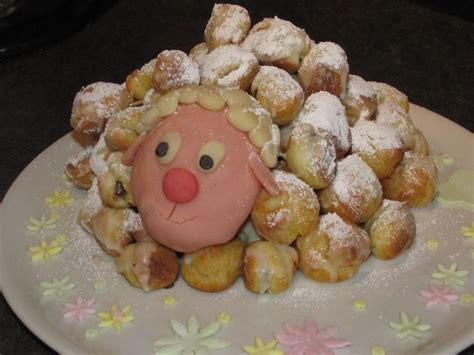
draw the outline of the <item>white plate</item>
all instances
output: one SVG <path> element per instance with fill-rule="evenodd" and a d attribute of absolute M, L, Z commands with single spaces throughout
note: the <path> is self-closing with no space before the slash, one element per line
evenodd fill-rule
<path fill-rule="evenodd" d="M 191 314 L 195 314 L 203 326 L 213 322 L 219 313 L 224 312 L 230 315 L 230 321 L 215 337 L 231 341 L 231 347 L 214 353 L 233 354 L 243 353 L 242 346 L 255 343 L 255 336 L 259 336 L 267 343 L 285 322 L 300 324 L 305 317 L 314 320 L 321 329 L 335 324 L 339 330 L 336 337 L 351 341 L 351 346 L 335 351 L 339 353 L 369 354 L 374 345 L 384 346 L 388 354 L 415 354 L 452 353 L 463 349 L 472 343 L 474 328 L 473 303 L 455 302 L 448 313 L 439 309 L 427 310 L 425 302 L 418 297 L 418 292 L 437 282 L 430 277 L 437 264 L 449 265 L 456 261 L 459 270 L 472 270 L 473 262 L 470 250 L 474 247 L 472 238 L 463 237 L 459 231 L 460 227 L 469 225 L 474 219 L 474 211 L 458 208 L 442 208 L 437 203 L 416 212 L 418 233 L 416 242 L 408 252 L 393 261 L 383 262 L 370 257 L 352 280 L 333 285 L 315 283 L 298 274 L 290 290 L 280 295 L 255 295 L 245 289 L 240 279 L 231 289 L 217 294 L 203 293 L 189 288 L 181 278 L 172 289 L 146 293 L 134 288 L 115 272 L 114 260 L 105 254 L 93 239 L 75 223 L 79 200 L 84 197 L 84 193 L 73 188 L 63 177 L 63 169 L 66 159 L 79 149 L 76 143 L 67 135 L 52 145 L 35 159 L 21 174 L 12 186 L 3 201 L 0 258 L 1 282 L 6 299 L 20 319 L 40 338 L 54 349 L 62 353 L 76 353 L 153 354 L 157 349 L 153 346 L 154 340 L 174 335 L 168 321 L 173 318 L 185 323 Z M 474 163 L 472 134 L 443 117 L 412 104 L 411 117 L 427 137 L 434 153 L 447 153 L 454 158 L 454 163 L 440 171 L 440 182 L 446 181 L 449 175 L 460 168 L 474 168 Z M 108 311 L 112 303 L 122 306 L 131 305 L 135 320 L 127 324 L 121 332 L 102 328 L 94 338 L 84 337 L 85 329 L 97 328 L 100 320 L 94 315 L 85 316 L 83 323 L 64 319 L 64 304 L 74 302 L 78 294 L 87 299 L 95 296 L 97 311 Z M 43 235 L 48 242 L 60 232 L 68 235 L 63 251 L 48 261 L 32 262 L 28 247 L 38 243 L 41 237 L 26 229 L 29 217 L 37 218 L 55 211 L 61 214 L 56 228 Z M 410 337 L 401 341 L 389 326 L 388 322 L 399 322 L 400 312 L 421 316 L 422 322 L 430 324 L 432 328 L 419 339 Z M 56 296 L 44 297 L 40 282 L 68 275 L 76 287 L 61 297 Z M 49 209 L 43 200 L 57 188 L 72 190 L 76 202 L 63 209 Z M 474 294 L 474 276 L 470 275 L 463 288 L 453 289 L 456 294 Z M 351 303 L 355 299 L 365 299 L 368 308 L 361 311 L 354 310 Z M 431 238 L 440 241 L 436 251 L 429 250 L 424 243 Z M 171 294 L 178 302 L 173 306 L 164 306 L 163 299 Z M 97 281 L 105 281 L 107 285 L 105 291 L 98 292 L 95 287 Z"/>

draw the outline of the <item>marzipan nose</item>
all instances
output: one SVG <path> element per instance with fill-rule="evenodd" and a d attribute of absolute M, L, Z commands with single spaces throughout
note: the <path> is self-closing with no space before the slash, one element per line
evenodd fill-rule
<path fill-rule="evenodd" d="M 186 169 L 180 168 L 173 168 L 166 172 L 164 176 L 162 184 L 163 191 L 166 197 L 169 201 L 181 204 L 187 203 L 193 200 L 197 195 L 199 191 L 199 184 L 197 179 L 193 173 Z"/>

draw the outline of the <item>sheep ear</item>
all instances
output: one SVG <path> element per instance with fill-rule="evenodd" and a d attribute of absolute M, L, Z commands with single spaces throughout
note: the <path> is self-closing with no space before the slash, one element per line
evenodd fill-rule
<path fill-rule="evenodd" d="M 122 163 L 127 166 L 132 166 L 136 155 L 144 140 L 147 136 L 147 133 L 142 133 L 132 144 L 124 154 L 122 157 Z"/>
<path fill-rule="evenodd" d="M 271 196 L 275 196 L 279 194 L 279 189 L 277 184 L 269 168 L 264 164 L 259 155 L 252 153 L 249 158 L 249 165 L 255 176 L 264 188 Z"/>

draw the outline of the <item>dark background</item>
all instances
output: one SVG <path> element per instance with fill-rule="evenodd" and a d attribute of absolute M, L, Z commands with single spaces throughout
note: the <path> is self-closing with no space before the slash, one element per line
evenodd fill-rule
<path fill-rule="evenodd" d="M 82 86 L 95 81 L 123 82 L 128 73 L 151 59 L 164 49 L 180 49 L 188 52 L 193 45 L 203 41 L 203 32 L 211 12 L 212 2 L 184 0 L 180 1 L 56 1 L 45 17 L 30 19 L 26 16 L 10 22 L 0 17 L 0 162 L 0 199 L 4 196 L 16 177 L 30 161 L 48 146 L 70 130 L 69 119 L 73 97 Z M 353 1 L 328 0 L 320 1 L 305 0 L 281 1 L 240 1 L 251 13 L 253 24 L 264 17 L 278 16 L 304 28 L 314 41 L 334 41 L 344 48 L 349 58 L 350 72 L 369 80 L 386 82 L 406 93 L 412 102 L 437 112 L 473 132 L 474 128 L 474 26 L 472 22 L 472 1 L 389 1 L 385 0 Z M 23 326 L 0 295 L 0 354 L 50 354 L 54 353 Z M 465 354 L 474 353 L 472 346 Z"/>

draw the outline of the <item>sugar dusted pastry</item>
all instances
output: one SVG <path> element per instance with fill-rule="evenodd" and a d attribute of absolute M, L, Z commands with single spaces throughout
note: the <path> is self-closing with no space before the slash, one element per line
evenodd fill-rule
<path fill-rule="evenodd" d="M 106 123 L 113 114 L 122 110 L 128 106 L 131 101 L 131 97 L 124 85 L 104 82 L 97 82 L 82 88 L 75 96 L 72 108 L 71 121 L 71 126 L 77 131 L 85 134 L 97 136 L 103 132 Z"/>
<path fill-rule="evenodd" d="M 382 125 L 376 122 L 363 120 L 359 120 L 351 130 L 352 142 L 352 153 L 358 155 L 374 172 L 379 179 L 390 176 L 393 172 L 395 167 L 402 158 L 404 151 L 404 145 L 400 135 L 394 128 Z"/>
<path fill-rule="evenodd" d="M 286 163 L 289 169 L 298 177 L 315 189 L 321 189 L 326 187 L 331 183 L 335 176 L 336 172 L 336 150 L 331 136 L 326 131 L 320 130 L 315 130 L 312 125 L 305 123 L 299 123 L 291 132 L 286 153 Z"/>
<path fill-rule="evenodd" d="M 349 127 L 345 113 L 345 108 L 337 97 L 325 91 L 321 91 L 313 94 L 307 98 L 302 109 L 294 122 L 296 124 L 301 122 L 311 124 L 316 131 L 320 129 L 328 132 L 331 136 L 335 144 L 337 157 L 339 159 L 343 157 L 349 150 L 351 145 L 351 140 Z"/>
<path fill-rule="evenodd" d="M 409 248 L 414 240 L 416 235 L 416 225 L 413 213 L 409 207 L 404 203 L 385 199 L 377 210 L 364 225 L 365 230 L 367 231 L 371 240 L 371 246 L 373 254 L 378 258 L 386 260 L 395 258 L 405 250 Z"/>
<path fill-rule="evenodd" d="M 356 223 L 361 223 L 366 221 L 375 212 L 382 200 L 382 190 L 378 179 L 370 167 L 356 155 L 349 155 L 342 160 L 338 161 L 337 165 L 335 178 L 331 184 L 319 193 L 319 201 L 324 212 L 334 212 L 347 219 Z"/>
<path fill-rule="evenodd" d="M 377 123 L 391 127 L 397 130 L 401 137 L 405 147 L 405 150 L 411 150 L 415 147 L 416 141 L 416 129 L 411 119 L 408 114 L 402 109 L 398 106 L 388 103 L 384 103 L 377 106 L 376 121 Z"/>
<path fill-rule="evenodd" d="M 179 262 L 175 252 L 161 245 L 154 241 L 150 240 L 145 242 L 134 243 L 126 246 L 115 260 L 117 271 L 123 275 L 133 286 L 140 288 L 147 292 L 171 286 L 175 281 L 178 275 L 179 269 Z"/>
<path fill-rule="evenodd" d="M 188 85 L 195 84 L 199 84 L 200 79 L 198 66 L 185 52 L 178 50 L 165 50 L 158 54 L 156 59 L 152 85 L 157 92 L 162 93 Z"/>
<path fill-rule="evenodd" d="M 99 192 L 103 202 L 110 207 L 121 208 L 129 207 L 135 204 L 133 199 L 130 181 L 131 168 L 123 165 L 121 161 L 123 155 L 119 152 L 114 152 L 109 157 L 107 162 L 109 167 L 107 171 L 98 178 Z"/>
<path fill-rule="evenodd" d="M 404 112 L 408 113 L 409 109 L 409 103 L 407 95 L 406 95 L 397 89 L 385 83 L 378 82 L 372 81 L 368 82 L 377 93 L 377 100 L 379 105 L 386 103 L 391 104 L 397 106 L 403 110 Z"/>
<path fill-rule="evenodd" d="M 346 53 L 340 46 L 332 42 L 322 42 L 311 45 L 311 50 L 303 59 L 300 67 L 298 71 L 298 79 L 304 90 L 307 96 L 320 91 L 326 91 L 340 98 L 345 98 L 349 69 Z"/>
<path fill-rule="evenodd" d="M 208 247 L 192 253 L 184 254 L 181 267 L 181 273 L 185 281 L 192 287 L 199 290 L 209 292 L 217 292 L 231 287 L 240 275 L 242 271 L 244 247 L 245 245 L 240 239 L 235 239 L 227 243 Z"/>
<path fill-rule="evenodd" d="M 191 49 L 189 53 L 189 57 L 196 62 L 199 66 L 199 68 L 202 64 L 206 55 L 209 54 L 210 50 L 206 43 L 204 42 L 203 42 L 196 45 Z"/>
<path fill-rule="evenodd" d="M 73 183 L 77 187 L 81 189 L 88 190 L 92 186 L 92 182 L 95 176 L 90 167 L 90 159 L 92 152 L 92 148 L 90 146 L 85 149 L 81 151 L 73 157 L 66 162 L 65 174 Z"/>
<path fill-rule="evenodd" d="M 292 24 L 291 22 L 274 17 L 275 18 L 266 18 L 252 27 L 247 37 L 242 44 L 243 48 L 255 54 L 255 55 L 262 64 L 275 66 L 284 69 L 290 73 L 294 73 L 298 70 L 301 60 L 310 50 L 310 39 L 304 30 Z"/>
<path fill-rule="evenodd" d="M 421 155 L 416 153 L 406 152 L 401 161 L 391 176 L 381 181 L 383 189 L 384 198 L 405 202 L 411 207 L 421 208 L 427 206 L 435 198 L 437 191 L 437 169 L 431 157 Z"/>
<path fill-rule="evenodd" d="M 126 246 L 134 242 L 133 233 L 142 229 L 140 218 L 137 214 L 130 209 L 117 209 L 105 207 L 92 217 L 90 223 L 90 229 L 92 233 L 105 252 L 115 257 L 120 255 Z"/>
<path fill-rule="evenodd" d="M 246 246 L 244 257 L 243 275 L 245 287 L 250 291 L 261 294 L 268 293 L 273 294 L 280 293 L 286 290 L 290 287 L 298 265 L 298 252 L 293 248 L 286 245 L 264 241 L 255 241 Z"/>
<path fill-rule="evenodd" d="M 244 8 L 240 6 L 232 4 L 215 4 L 212 11 L 211 16 L 205 28 L 204 37 L 207 46 L 212 50 L 222 45 L 233 44 L 240 44 L 245 38 L 250 30 L 251 20 L 248 11 Z"/>
<path fill-rule="evenodd" d="M 299 268 L 307 277 L 320 282 L 334 283 L 343 281 L 351 278 L 358 269 L 360 265 L 369 255 L 371 246 L 369 237 L 365 231 L 352 222 L 345 220 L 335 213 L 330 213 L 320 217 L 320 222 L 318 228 L 308 235 L 297 239 L 296 245 L 299 256 Z"/>
<path fill-rule="evenodd" d="M 139 106 L 137 107 L 129 107 L 124 110 L 114 114 L 107 124 L 105 131 L 105 141 L 108 148 L 112 151 L 120 151 L 125 152 L 139 135 L 137 126 L 148 107 L 146 106 Z"/>
<path fill-rule="evenodd" d="M 259 71 L 252 83 L 251 92 L 265 109 L 270 112 L 274 123 L 278 125 L 285 125 L 290 123 L 297 115 L 304 101 L 304 94 L 300 85 L 284 70 L 270 66 L 261 66 Z"/>
<path fill-rule="evenodd" d="M 248 90 L 253 80 L 259 69 L 259 64 L 257 58 L 250 52 L 236 45 L 225 45 L 215 49 L 203 58 L 200 70 L 201 78 L 201 83 L 205 85 L 216 84 L 228 87 L 237 87 L 243 90 Z"/>
<path fill-rule="evenodd" d="M 415 130 L 415 145 L 412 151 L 414 153 L 421 154 L 419 155 L 429 156 L 430 152 L 429 145 L 425 137 L 421 131 L 417 127 Z"/>
<path fill-rule="evenodd" d="M 252 222 L 258 234 L 263 238 L 272 242 L 290 245 L 299 235 L 305 235 L 315 228 L 318 221 L 319 213 L 319 205 L 317 197 L 311 187 L 291 173 L 277 170 L 273 170 L 273 175 L 280 191 L 278 195 L 274 196 L 270 196 L 267 192 L 263 190 L 258 197 L 254 205 L 251 215 Z"/>
<path fill-rule="evenodd" d="M 135 69 L 132 73 L 127 76 L 126 81 L 126 87 L 132 96 L 134 100 L 143 100 L 146 94 L 152 87 L 153 76 L 155 69 L 156 62 L 156 58 L 144 64 L 140 69 Z"/>
<path fill-rule="evenodd" d="M 87 192 L 86 198 L 82 201 L 77 219 L 77 223 L 90 234 L 93 234 L 92 221 L 93 217 L 101 211 L 105 206 L 100 197 L 97 178 L 93 178 L 91 186 Z"/>
<path fill-rule="evenodd" d="M 374 114 L 377 108 L 377 96 L 375 91 L 370 84 L 360 77 L 356 75 L 349 74 L 347 89 L 345 97 L 341 101 L 346 109 L 346 113 L 349 125 L 354 126 L 359 119 L 367 120 L 375 119 Z"/>

